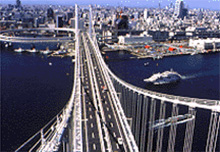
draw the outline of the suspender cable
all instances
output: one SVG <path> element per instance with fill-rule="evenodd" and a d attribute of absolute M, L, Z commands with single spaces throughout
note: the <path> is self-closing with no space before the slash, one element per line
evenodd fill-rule
<path fill-rule="evenodd" d="M 136 98 L 136 92 L 133 92 L 133 96 L 132 107 L 132 130 L 133 136 L 135 134 L 134 130 L 135 126 L 135 121 L 136 117 L 135 119 L 136 105 L 136 101 L 137 103 Z"/>
<path fill-rule="evenodd" d="M 194 133 L 195 123 L 196 113 L 195 109 L 194 109 L 190 107 L 189 108 L 189 112 L 187 112 L 195 117 L 192 121 L 187 122 L 186 127 L 185 136 L 184 141 L 183 152 L 186 152 L 191 151 L 193 139 Z"/>
<path fill-rule="evenodd" d="M 132 109 L 132 105 L 131 107 L 132 103 L 132 94 L 133 96 L 132 90 L 128 90 L 128 98 L 129 104 L 127 104 L 129 109 L 128 111 L 128 113 L 127 117 L 130 118 L 132 117 L 132 114 L 130 109 Z M 130 107 L 131 108 L 129 108 L 129 107 Z"/>
<path fill-rule="evenodd" d="M 214 151 L 213 144 L 214 144 L 216 131 L 217 123 L 218 119 L 217 121 L 218 117 L 218 115 L 216 112 L 212 115 L 214 115 L 214 119 L 213 122 L 211 135 L 210 142 L 209 151 Z"/>
<path fill-rule="evenodd" d="M 206 148 L 206 152 L 208 152 L 209 151 L 210 141 L 211 132 L 213 123 L 212 124 L 214 113 L 212 110 L 210 121 L 209 128 L 209 130 L 207 139 Z"/>
<path fill-rule="evenodd" d="M 216 131 L 215 135 L 216 133 L 215 137 L 213 149 L 213 152 L 215 152 L 216 146 L 217 141 L 219 136 L 218 135 L 219 128 L 220 122 L 220 116 L 219 114 L 218 118 L 216 130 Z M 220 148 L 220 147 L 219 146 L 219 148 Z"/>
<path fill-rule="evenodd" d="M 157 143 L 156 152 L 161 152 L 162 150 L 162 146 L 163 136 L 163 132 L 164 128 L 162 127 L 158 129 Z M 160 110 L 160 114 L 159 118 L 160 120 L 165 118 L 165 110 L 166 106 L 164 102 L 165 101 L 161 101 Z"/>
<path fill-rule="evenodd" d="M 137 145 L 140 146 L 140 130 L 142 129 L 139 129 L 141 125 L 141 114 L 142 110 L 141 112 L 142 106 L 142 95 L 138 95 L 137 109 L 136 112 L 136 120 L 135 133 L 135 137 Z"/>
<path fill-rule="evenodd" d="M 148 97 L 144 97 L 143 107 L 141 108 L 143 108 L 142 117 L 142 121 L 141 125 L 142 123 L 141 130 L 141 136 L 140 140 L 141 138 L 140 145 L 140 150 L 141 152 L 145 151 L 146 132 L 147 125 L 148 107 Z"/>
<path fill-rule="evenodd" d="M 155 99 L 151 99 L 150 115 L 150 119 L 149 123 L 153 125 L 154 124 L 155 116 L 155 112 L 156 100 Z M 148 135 L 147 148 L 147 152 L 151 152 L 152 150 L 153 138 L 154 130 L 153 129 L 149 129 L 148 131 Z"/>
<path fill-rule="evenodd" d="M 171 125 L 169 134 L 168 149 L 167 151 L 172 152 L 174 152 L 175 139 L 176 135 L 176 126 L 177 126 L 176 124 L 177 120 L 173 120 L 175 121 L 171 122 Z M 176 104 L 173 104 L 172 114 L 172 118 L 173 117 L 178 115 L 178 108 Z"/>
<path fill-rule="evenodd" d="M 187 122 L 186 125 L 185 134 L 184 141 L 183 152 L 188 152 L 189 150 L 189 143 L 190 129 L 190 123 L 192 122 Z M 191 107 L 188 107 L 188 112 L 190 115 L 191 111 Z"/>

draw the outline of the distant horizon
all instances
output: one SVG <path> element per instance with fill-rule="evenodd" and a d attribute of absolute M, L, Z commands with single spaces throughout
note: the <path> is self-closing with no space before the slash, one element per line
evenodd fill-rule
<path fill-rule="evenodd" d="M 21 4 L 24 5 L 66 5 L 64 6 L 73 5 L 71 6 L 75 5 L 75 3 L 79 5 L 88 5 L 90 4 L 95 5 L 95 4 L 103 6 L 119 6 L 136 7 L 147 8 L 152 7 L 156 8 L 159 6 L 159 2 L 162 8 L 163 8 L 168 5 L 172 3 L 173 3 L 174 5 L 176 0 L 111 0 L 111 3 L 108 2 L 110 1 L 104 0 L 92 0 L 94 1 L 88 0 L 71 0 L 73 1 L 65 0 L 61 0 L 63 1 L 57 0 L 21 0 Z M 214 10 L 220 10 L 220 0 L 183 0 L 185 4 L 185 8 L 187 5 L 190 9 L 199 8 Z M 1 4 L 15 4 L 16 2 L 16 0 L 9 0 L 1 2 Z"/>

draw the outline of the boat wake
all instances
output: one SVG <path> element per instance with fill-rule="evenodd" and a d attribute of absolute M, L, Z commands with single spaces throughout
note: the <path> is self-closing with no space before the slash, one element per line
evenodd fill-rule
<path fill-rule="evenodd" d="M 181 79 L 185 80 L 190 79 L 196 78 L 198 76 L 196 75 L 181 75 Z"/>
<path fill-rule="evenodd" d="M 191 79 L 203 76 L 205 74 L 203 73 L 196 73 L 198 74 L 186 75 L 181 75 L 181 79 L 185 80 L 190 79 Z"/>

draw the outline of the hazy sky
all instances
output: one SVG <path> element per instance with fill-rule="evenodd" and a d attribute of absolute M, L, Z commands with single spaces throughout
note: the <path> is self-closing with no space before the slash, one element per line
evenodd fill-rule
<path fill-rule="evenodd" d="M 162 7 L 167 5 L 171 3 L 175 3 L 176 0 L 21 0 L 21 3 L 24 4 L 44 4 L 63 5 L 73 5 L 76 3 L 80 5 L 81 4 L 98 4 L 102 5 L 121 6 L 125 6 L 144 7 L 157 7 L 159 2 L 160 2 Z M 220 10 L 220 0 L 184 0 L 185 4 L 189 6 L 189 8 L 204 8 L 215 9 Z M 0 0 L 0 4 L 15 4 L 16 0 Z"/>

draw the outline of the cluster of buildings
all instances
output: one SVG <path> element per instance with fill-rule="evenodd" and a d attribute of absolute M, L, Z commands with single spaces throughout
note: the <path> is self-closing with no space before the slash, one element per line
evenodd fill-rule
<path fill-rule="evenodd" d="M 175 5 L 171 4 L 163 8 L 146 8 L 148 9 L 140 8 L 115 7 L 99 8 L 94 8 L 95 12 L 94 16 L 96 29 L 100 34 L 100 40 L 104 41 L 108 41 L 110 37 L 113 39 L 118 38 L 120 44 L 126 44 L 132 41 L 136 42 L 139 40 L 140 44 L 143 40 L 149 40 L 151 36 L 155 42 L 189 42 L 190 38 L 192 40 L 196 39 L 204 39 L 204 43 L 205 42 L 209 43 L 210 40 L 205 39 L 211 38 L 215 38 L 212 42 L 217 43 L 216 39 L 220 39 L 220 11 L 207 10 L 203 9 L 189 9 L 182 0 L 176 0 Z M 148 33 L 144 36 L 141 36 L 141 33 Z M 216 44 L 216 45 L 218 49 L 219 44 Z M 140 38 L 137 38 L 138 34 Z"/>
<path fill-rule="evenodd" d="M 22 5 L 21 1 L 20 0 L 16 0 L 16 4 L 12 5 L 13 4 L 3 5 L 0 4 L 0 30 L 14 29 L 31 28 L 36 28 L 43 27 L 41 28 L 48 27 L 70 27 L 71 22 L 71 18 L 75 17 L 74 16 L 74 6 L 65 6 L 45 5 Z"/>
<path fill-rule="evenodd" d="M 98 35 L 100 41 L 106 41 L 119 42 L 123 44 L 129 43 L 132 41 L 138 42 L 139 41 L 152 41 L 158 42 L 189 41 L 189 39 L 195 39 L 220 38 L 220 11 L 207 10 L 203 9 L 189 9 L 182 0 L 176 0 L 175 4 L 172 3 L 164 8 L 139 8 L 117 7 L 110 6 L 106 7 L 97 6 L 97 5 L 92 6 L 93 12 L 92 22 L 96 30 L 99 34 Z M 59 6 L 37 5 L 22 5 L 20 0 L 16 0 L 16 5 L 0 5 L 0 30 L 25 28 L 54 27 L 62 27 L 75 28 L 75 19 L 74 6 Z M 86 7 L 79 10 L 79 29 L 86 29 L 89 25 L 89 8 Z"/>

